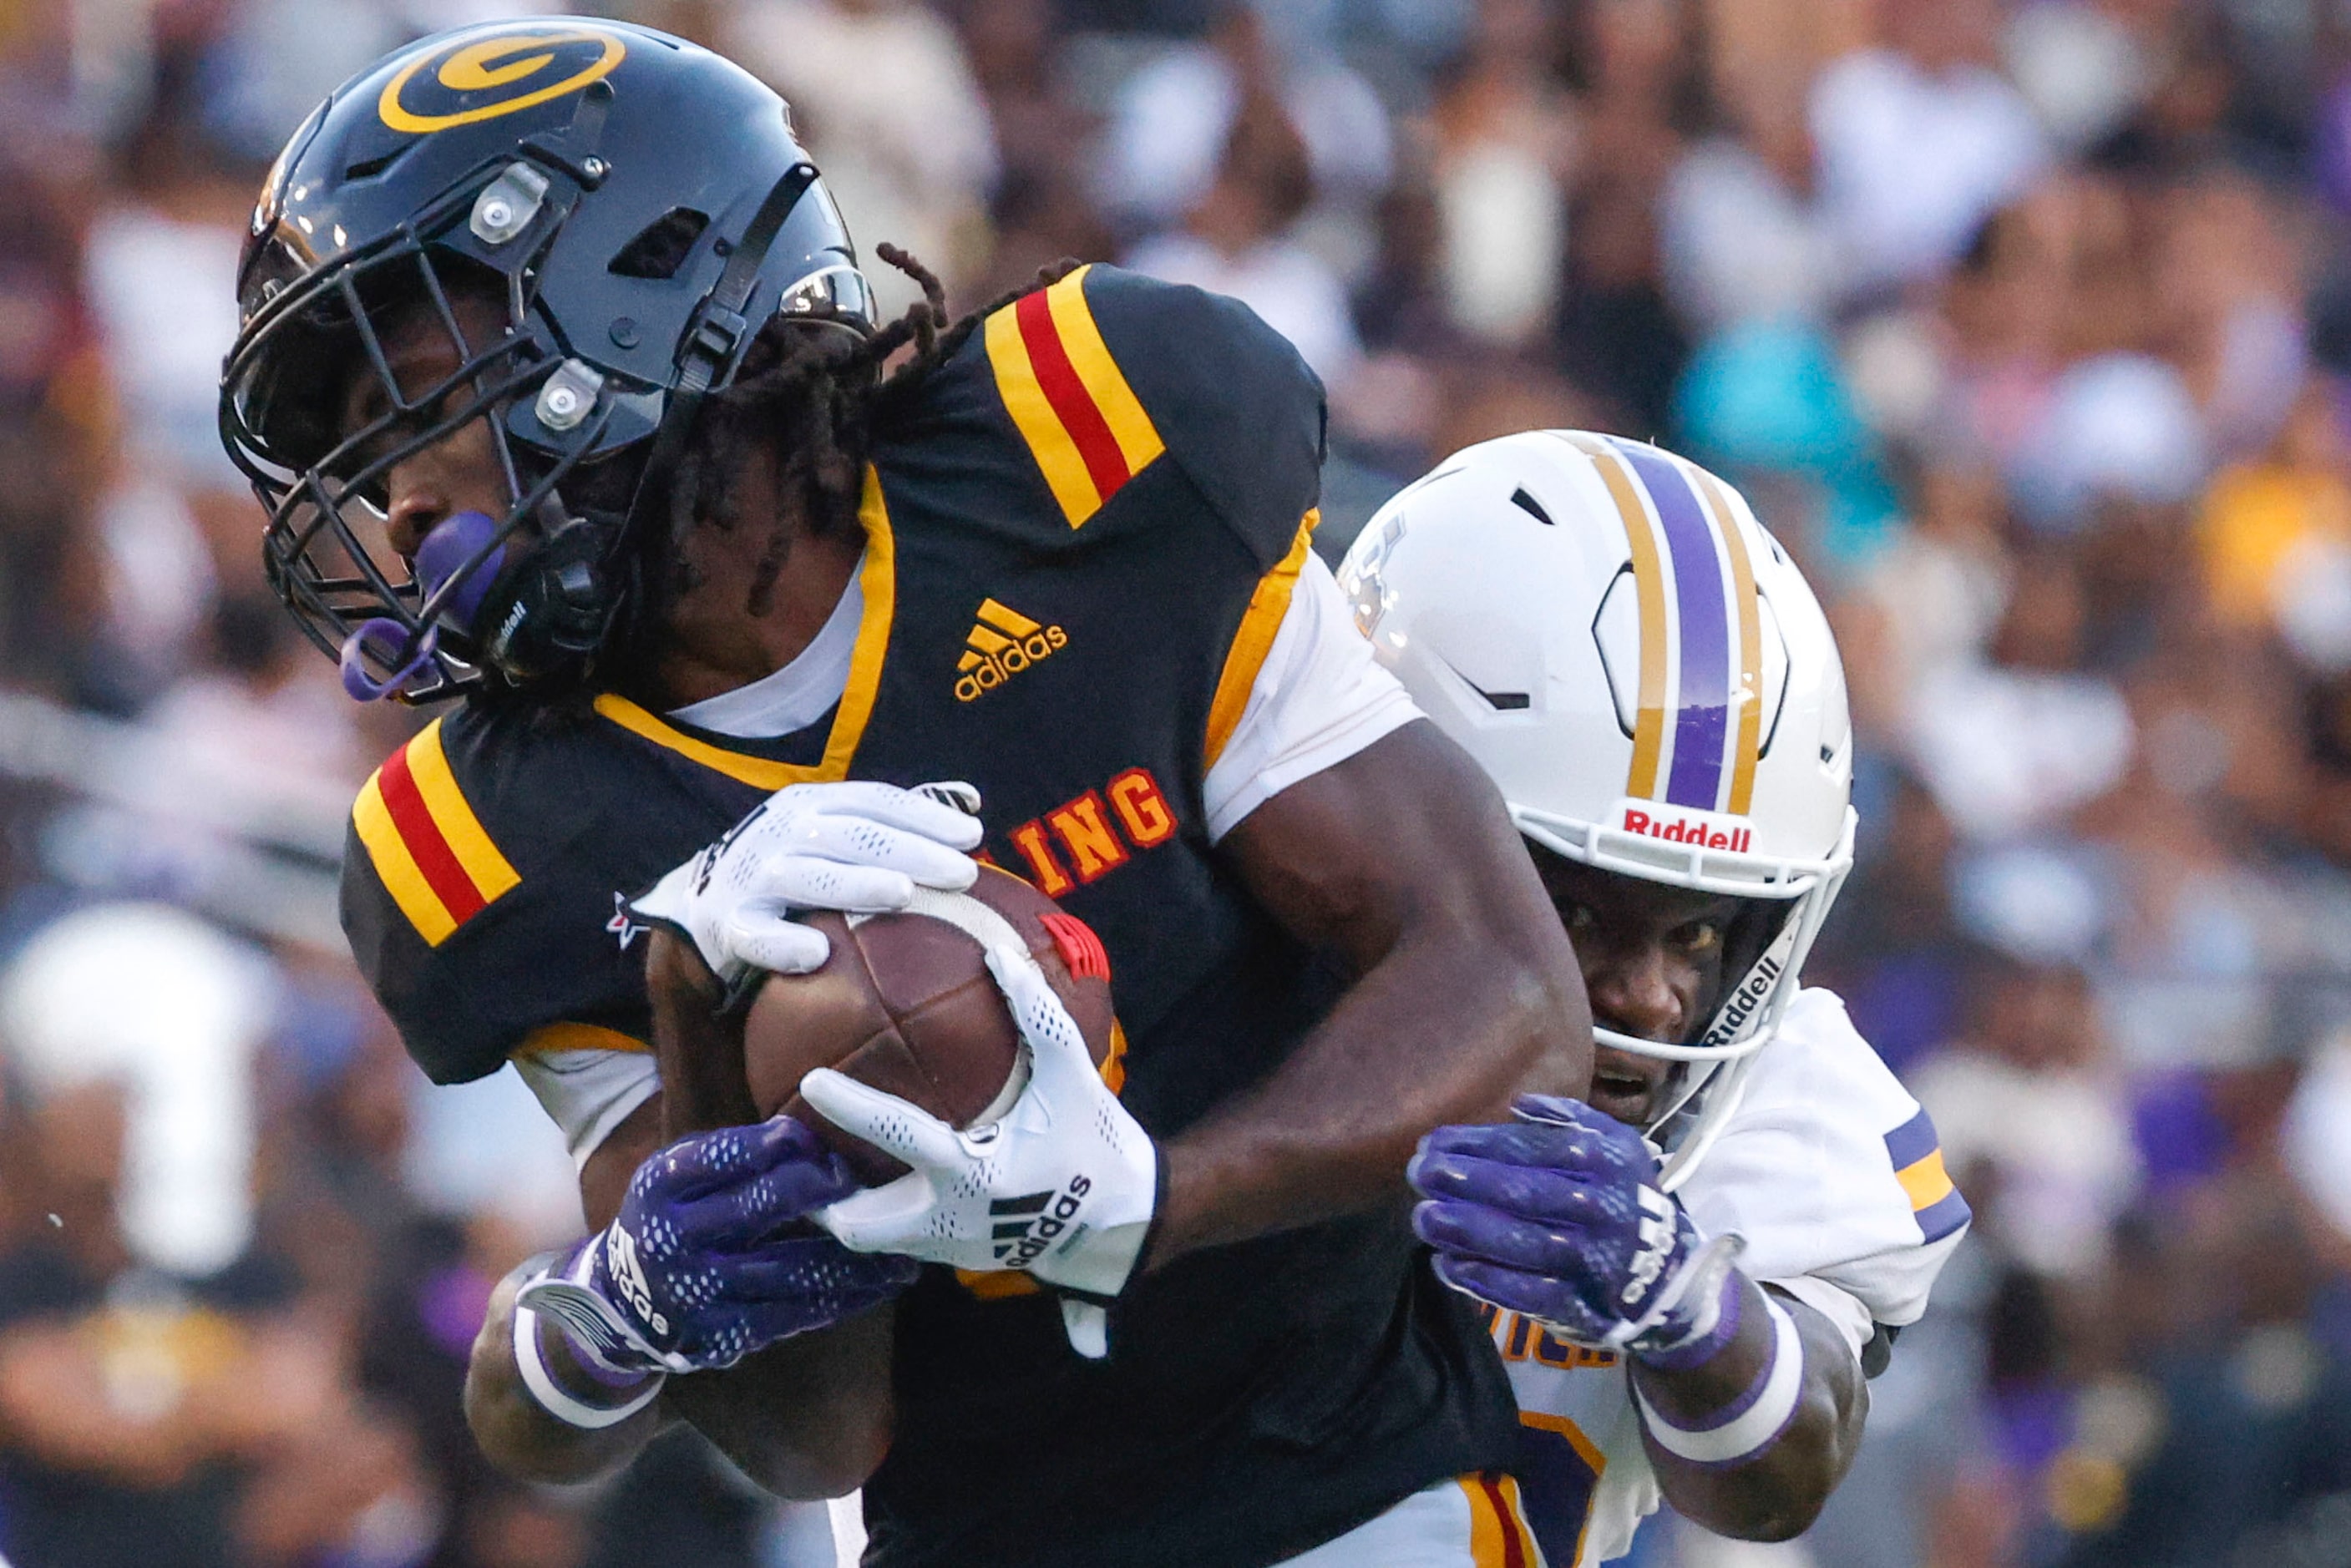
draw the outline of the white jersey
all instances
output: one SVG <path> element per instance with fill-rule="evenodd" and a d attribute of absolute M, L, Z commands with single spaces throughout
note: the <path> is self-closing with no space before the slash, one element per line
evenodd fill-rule
<path fill-rule="evenodd" d="M 1922 1315 L 1931 1284 L 1969 1223 L 1969 1209 L 1946 1175 L 1936 1135 L 1926 1115 L 1854 1029 L 1838 997 L 1817 988 L 1798 992 L 1773 1040 L 1758 1053 L 1740 1106 L 1679 1194 L 1702 1235 L 1742 1235 L 1741 1270 L 1820 1311 L 1842 1330 L 1857 1355 L 1878 1324 L 1899 1328 Z M 1517 1474 L 1525 1513 L 1551 1568 L 1583 1568 L 1625 1553 L 1641 1520 L 1658 1507 L 1661 1490 L 1646 1455 L 1625 1368 L 1614 1355 L 1562 1344 L 1518 1314 L 1496 1314 L 1492 1328 L 1521 1407 L 1522 1438 Z"/>

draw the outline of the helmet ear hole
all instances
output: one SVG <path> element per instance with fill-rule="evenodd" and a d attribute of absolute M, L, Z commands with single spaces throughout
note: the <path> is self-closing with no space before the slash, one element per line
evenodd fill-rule
<path fill-rule="evenodd" d="M 614 275 L 650 280 L 666 280 L 676 275 L 712 221 L 706 213 L 684 206 L 673 206 L 632 236 L 610 261 L 606 270 Z"/>

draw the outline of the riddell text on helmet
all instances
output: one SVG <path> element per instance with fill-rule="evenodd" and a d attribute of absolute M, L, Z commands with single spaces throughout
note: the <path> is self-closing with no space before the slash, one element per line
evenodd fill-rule
<path fill-rule="evenodd" d="M 1751 829 L 1743 828 L 1727 829 L 1715 827 L 1703 821 L 1684 819 L 1662 820 L 1643 811 L 1627 807 L 1622 813 L 1623 830 L 1670 842 L 1688 844 L 1693 846 L 1745 853 L 1751 842 Z"/>

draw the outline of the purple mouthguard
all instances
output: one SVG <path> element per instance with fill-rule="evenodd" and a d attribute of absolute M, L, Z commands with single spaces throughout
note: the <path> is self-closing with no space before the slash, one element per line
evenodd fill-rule
<path fill-rule="evenodd" d="M 366 660 L 371 656 L 383 664 L 391 664 L 409 645 L 409 628 L 389 618 L 374 618 L 364 622 L 343 642 L 339 661 L 345 692 L 357 701 L 373 701 L 396 693 L 432 659 L 437 642 L 437 629 L 427 628 L 416 638 L 412 658 L 381 681 L 369 673 Z"/>
<path fill-rule="evenodd" d="M 419 545 L 414 558 L 414 577 L 427 602 L 495 536 L 498 524 L 479 510 L 454 514 L 434 526 Z M 449 594 L 434 618 L 455 628 L 468 630 L 504 562 L 507 547 L 501 543 Z"/>

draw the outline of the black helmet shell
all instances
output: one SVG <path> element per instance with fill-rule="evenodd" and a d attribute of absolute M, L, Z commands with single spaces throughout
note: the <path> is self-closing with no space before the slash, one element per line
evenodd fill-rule
<path fill-rule="evenodd" d="M 417 653 L 425 634 L 424 596 L 350 531 L 344 504 L 371 495 L 354 440 L 335 427 L 343 387 L 378 361 L 374 317 L 387 300 L 463 275 L 497 286 L 509 302 L 506 339 L 468 369 L 469 387 L 501 376 L 497 423 L 517 446 L 511 467 L 525 482 L 636 447 L 640 457 L 674 451 L 702 394 L 728 381 L 758 326 L 781 308 L 870 332 L 872 306 L 845 224 L 794 134 L 784 101 L 739 66 L 693 44 L 633 24 L 580 17 L 542 17 L 458 28 L 401 48 L 340 88 L 299 128 L 271 170 L 256 203 L 239 274 L 240 333 L 223 371 L 223 439 L 274 513 L 265 564 L 313 640 L 350 660 L 351 634 L 361 622 L 388 618 L 406 630 L 402 655 Z M 551 405 L 529 393 L 560 375 L 593 405 L 594 418 L 542 420 Z M 546 495 L 520 495 L 496 534 L 502 543 Z M 444 659 L 437 692 L 465 679 Z"/>

